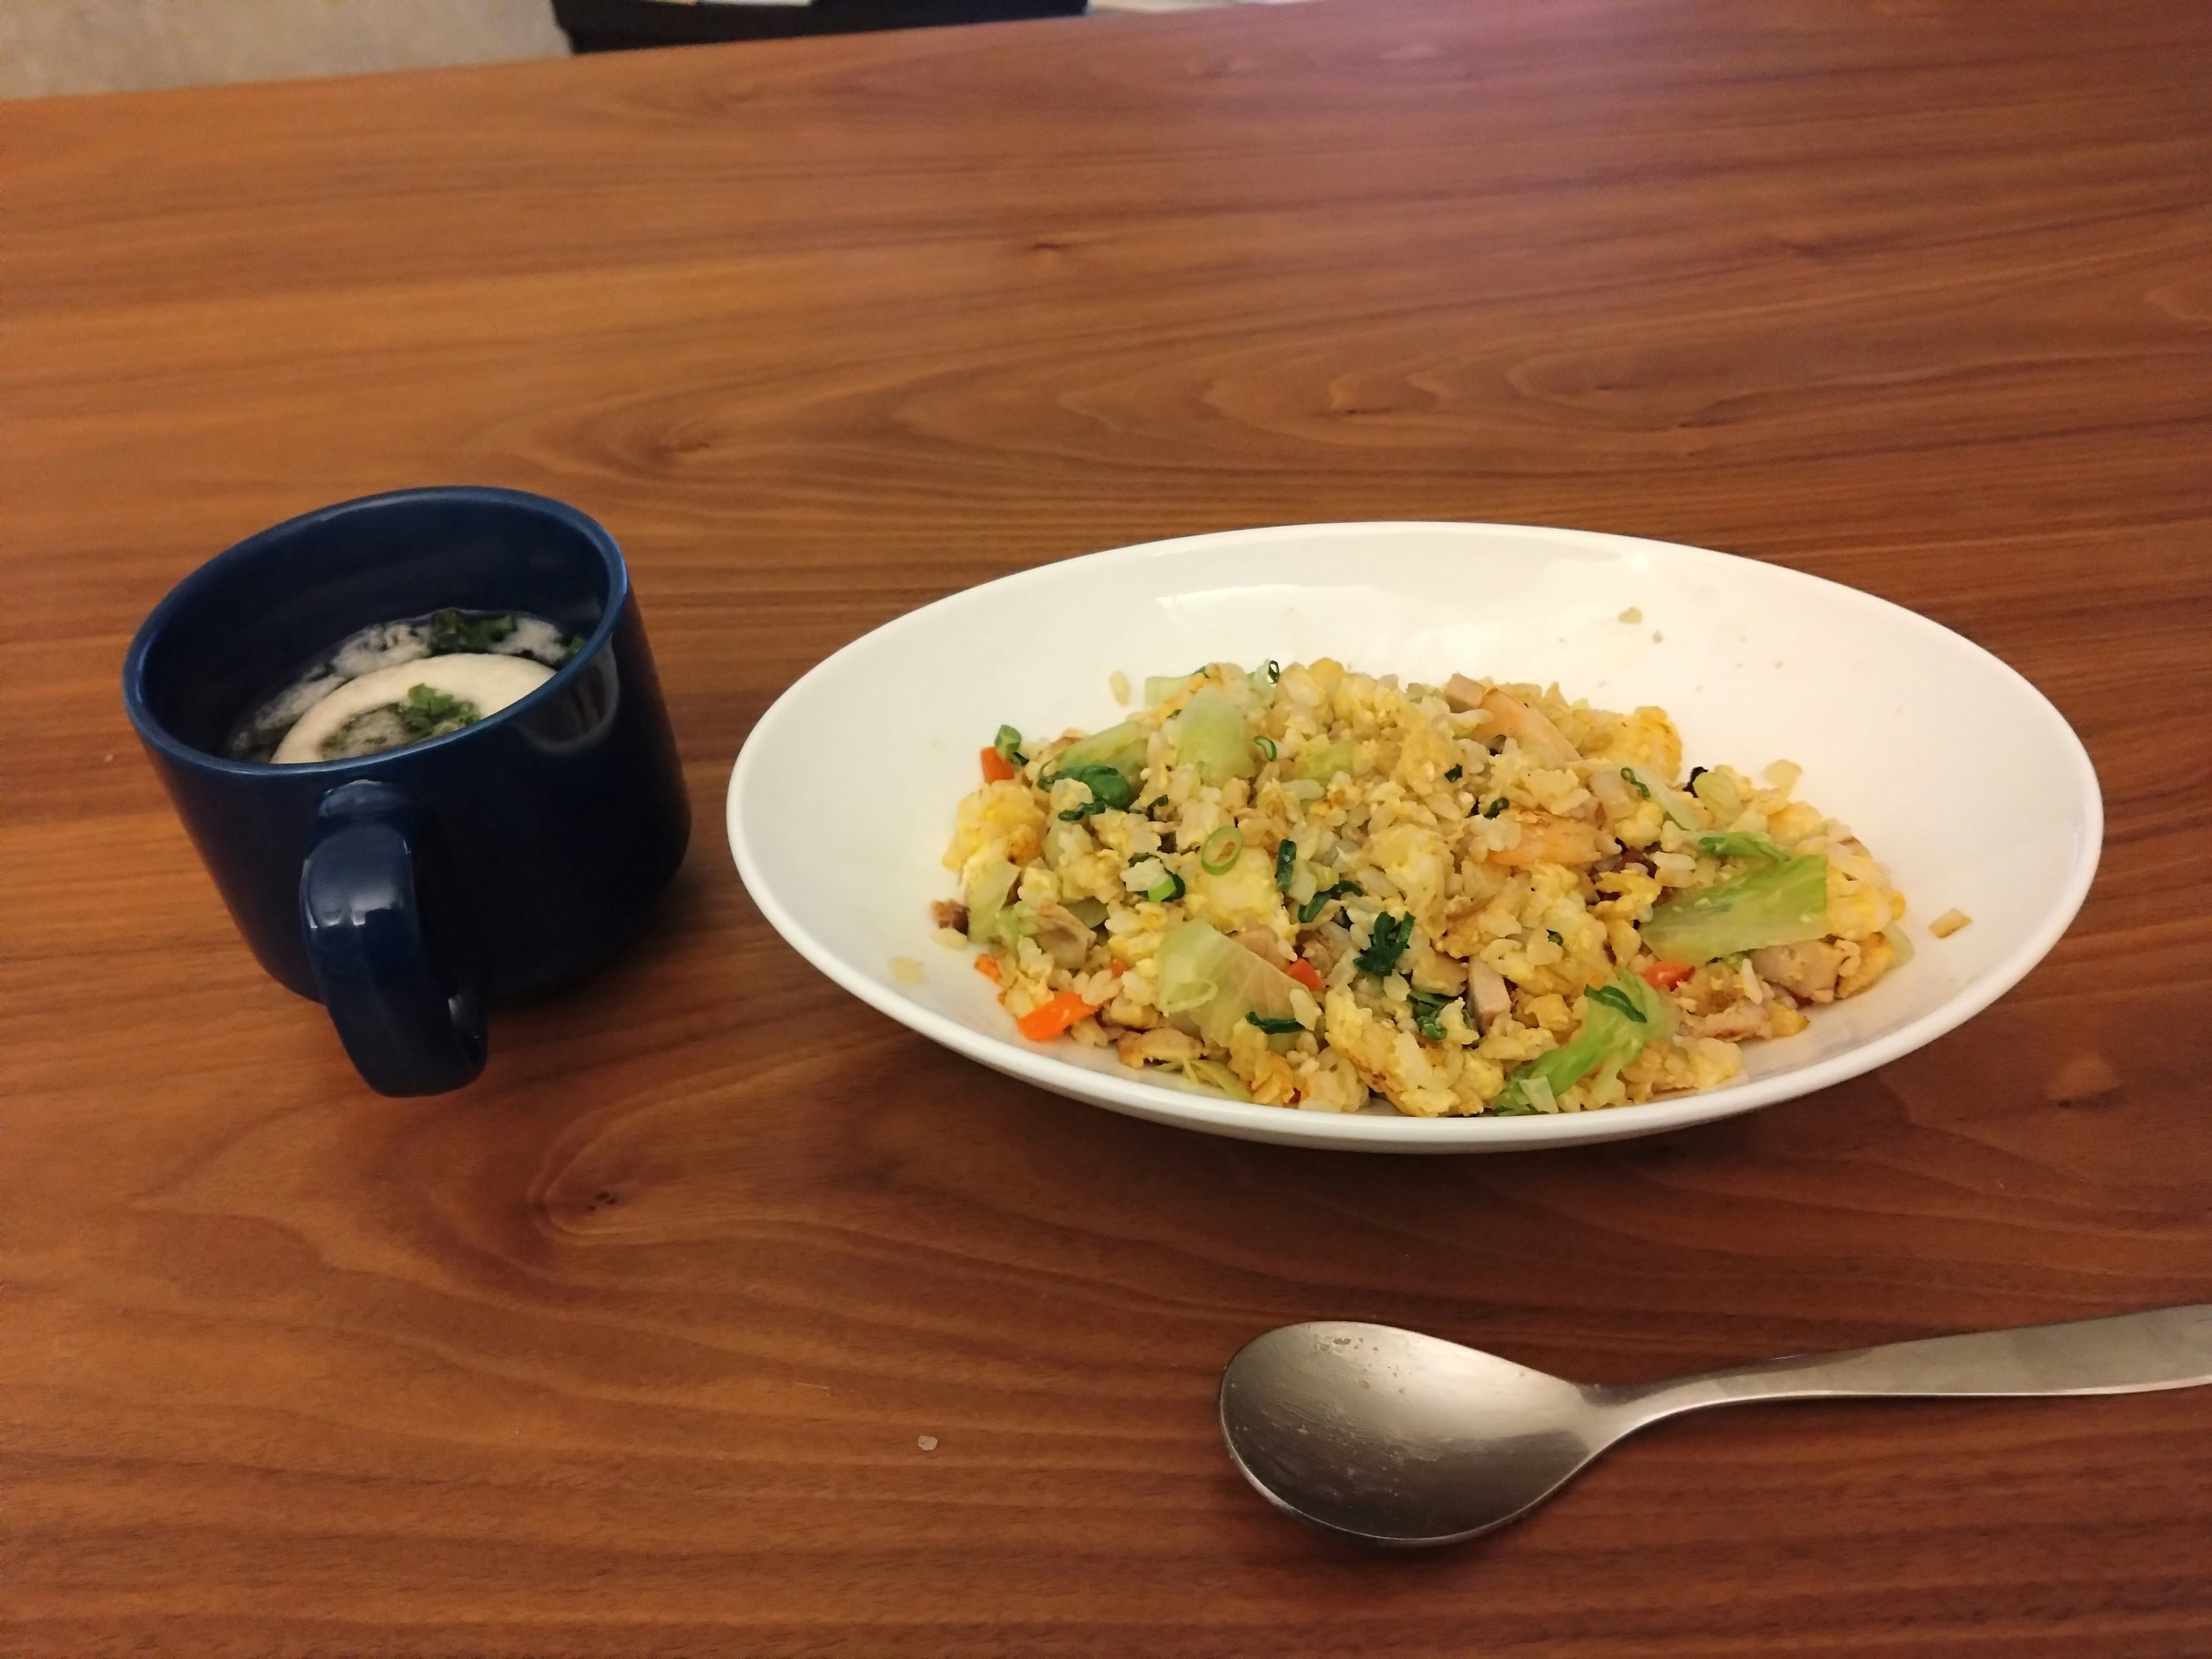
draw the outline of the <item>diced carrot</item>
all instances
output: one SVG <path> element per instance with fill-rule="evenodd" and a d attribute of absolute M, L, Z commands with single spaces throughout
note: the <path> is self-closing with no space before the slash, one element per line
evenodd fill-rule
<path fill-rule="evenodd" d="M 1017 769 L 1010 760 L 994 747 L 986 747 L 980 751 L 980 762 L 984 780 L 988 784 L 1009 780 L 1015 776 Z"/>
<path fill-rule="evenodd" d="M 1287 975 L 1317 997 L 1322 994 L 1325 988 L 1321 975 L 1312 963 L 1303 957 L 1297 957 L 1285 970 Z"/>
<path fill-rule="evenodd" d="M 1021 1035 L 1034 1042 L 1048 1042 L 1058 1037 L 1092 1012 L 1091 1006 L 1075 992 L 1066 992 L 1058 994 L 1017 1021 Z"/>
<path fill-rule="evenodd" d="M 996 958 L 987 953 L 975 957 L 973 965 L 976 971 L 996 984 L 1001 981 L 1001 970 Z"/>
<path fill-rule="evenodd" d="M 1695 973 L 1694 965 L 1675 961 L 1663 960 L 1656 963 L 1641 972 L 1642 976 L 1656 989 L 1664 992 L 1674 990 Z"/>
<path fill-rule="evenodd" d="M 1110 965 L 1110 973 L 1116 977 L 1123 975 L 1127 970 L 1127 965 L 1120 961 L 1115 961 Z"/>

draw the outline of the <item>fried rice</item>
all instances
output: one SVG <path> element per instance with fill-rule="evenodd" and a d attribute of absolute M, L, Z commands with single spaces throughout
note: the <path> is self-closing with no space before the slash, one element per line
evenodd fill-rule
<path fill-rule="evenodd" d="M 1579 1112 L 1720 1085 L 1741 1071 L 1741 1044 L 1805 1030 L 1808 1009 L 1864 992 L 1903 959 L 1905 897 L 1850 829 L 1791 795 L 1800 769 L 1778 760 L 1756 780 L 1724 765 L 1684 769 L 1681 739 L 1663 708 L 1607 713 L 1546 688 L 1455 676 L 1441 687 L 1371 676 L 1327 659 L 1248 671 L 1227 663 L 1146 684 L 1144 709 L 1108 731 L 1030 743 L 1009 726 L 980 757 L 986 781 L 961 802 L 945 866 L 959 874 L 960 895 L 935 907 L 945 943 L 981 947 L 976 961 L 1024 1036 L 1115 1049 L 1121 1060 L 1243 1100 L 1310 1110 L 1359 1111 L 1376 1100 L 1418 1116 Z"/>

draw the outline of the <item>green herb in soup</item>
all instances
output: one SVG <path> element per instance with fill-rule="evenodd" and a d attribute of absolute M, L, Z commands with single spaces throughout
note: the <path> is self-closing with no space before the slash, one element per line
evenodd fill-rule
<path fill-rule="evenodd" d="M 536 689 L 580 649 L 585 641 L 543 617 L 516 611 L 486 613 L 450 609 L 362 629 L 325 652 L 234 728 L 222 751 L 234 759 L 282 763 L 358 758 L 448 735 L 490 715 Z"/>

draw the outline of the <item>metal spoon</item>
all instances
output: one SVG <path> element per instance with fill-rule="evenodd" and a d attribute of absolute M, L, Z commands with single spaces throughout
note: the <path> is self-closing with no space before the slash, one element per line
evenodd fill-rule
<path fill-rule="evenodd" d="M 1289 1515 L 1374 1543 L 1420 1547 L 1459 1541 L 1504 1525 L 1544 1501 L 1616 1440 L 1659 1419 L 1705 1407 L 1789 1399 L 1887 1396 L 2010 1396 L 2113 1394 L 2180 1388 L 2212 1382 L 2212 1304 L 2073 1322 L 1926 1340 L 1828 1354 L 1785 1358 L 1664 1382 L 1608 1388 L 1568 1382 L 1476 1350 L 1394 1327 L 1332 1321 L 1278 1328 L 1245 1346 L 1224 1370 L 1218 1412 L 1231 1458 L 1261 1493 Z"/>

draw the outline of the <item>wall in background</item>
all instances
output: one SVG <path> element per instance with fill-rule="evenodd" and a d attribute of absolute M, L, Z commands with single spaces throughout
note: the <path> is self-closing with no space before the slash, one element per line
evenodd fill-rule
<path fill-rule="evenodd" d="M 550 0 L 0 0 L 0 99 L 341 74 L 561 56 L 569 45 L 554 21 Z"/>

